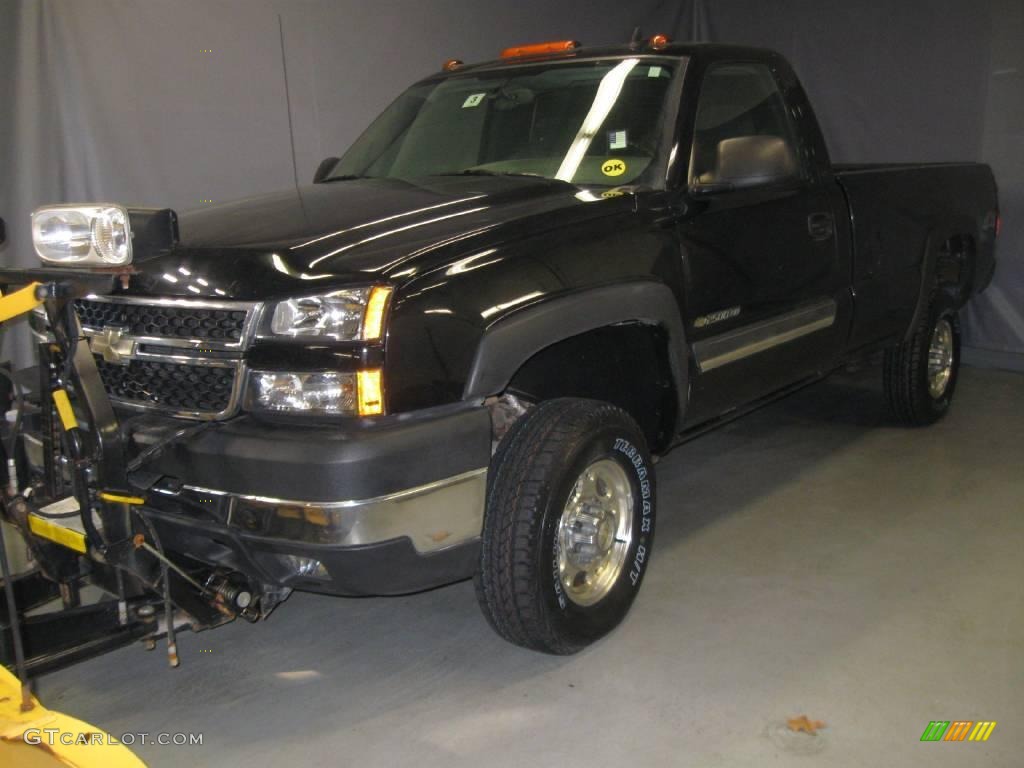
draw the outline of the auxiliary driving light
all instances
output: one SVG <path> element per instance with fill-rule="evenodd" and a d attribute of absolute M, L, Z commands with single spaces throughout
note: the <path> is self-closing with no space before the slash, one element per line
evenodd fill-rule
<path fill-rule="evenodd" d="M 47 263 L 64 266 L 93 265 L 120 267 L 132 263 L 134 250 L 142 249 L 147 256 L 159 255 L 172 249 L 178 243 L 177 215 L 169 209 L 138 209 L 110 203 L 43 206 L 35 210 L 32 215 L 33 246 L 41 260 Z"/>

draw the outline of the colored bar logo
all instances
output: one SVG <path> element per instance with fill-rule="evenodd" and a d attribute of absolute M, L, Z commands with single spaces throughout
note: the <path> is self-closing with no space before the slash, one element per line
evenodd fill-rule
<path fill-rule="evenodd" d="M 946 741 L 987 741 L 997 724 L 995 721 L 930 721 L 919 740 L 923 742 Z"/>

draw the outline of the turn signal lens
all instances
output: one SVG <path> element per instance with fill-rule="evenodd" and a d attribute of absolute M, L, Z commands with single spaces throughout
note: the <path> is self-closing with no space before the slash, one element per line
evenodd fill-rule
<path fill-rule="evenodd" d="M 358 411 L 360 416 L 378 415 L 383 413 L 382 373 L 380 369 L 358 371 Z"/>
<path fill-rule="evenodd" d="M 362 339 L 366 341 L 380 340 L 383 330 L 383 320 L 388 301 L 392 291 L 391 287 L 381 286 L 374 286 L 371 291 L 366 307 L 363 326 Z"/>
<path fill-rule="evenodd" d="M 579 42 L 570 40 L 557 41 L 510 47 L 503 50 L 501 54 L 501 58 L 511 58 L 535 56 L 556 53 L 562 53 L 569 52 L 579 47 Z"/>

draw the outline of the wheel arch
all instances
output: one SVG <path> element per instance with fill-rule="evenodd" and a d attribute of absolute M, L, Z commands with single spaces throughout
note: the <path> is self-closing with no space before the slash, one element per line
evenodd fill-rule
<path fill-rule="evenodd" d="M 651 335 L 654 346 L 664 356 L 653 363 L 664 366 L 670 387 L 671 415 L 665 414 L 671 423 L 661 425 L 658 432 L 668 435 L 667 439 L 654 439 L 652 446 L 669 442 L 682 422 L 688 395 L 689 379 L 688 348 L 676 298 L 666 284 L 653 281 L 634 281 L 576 291 L 514 312 L 490 326 L 481 339 L 471 365 L 464 392 L 464 399 L 477 399 L 500 395 L 524 379 L 533 368 L 559 360 L 569 367 L 581 358 L 573 353 L 596 340 L 593 334 L 602 334 L 605 342 L 628 338 L 631 330 L 642 329 Z M 550 396 L 571 396 L 578 393 L 561 390 L 549 392 Z M 633 353 L 619 348 L 617 353 Z M 636 418 L 642 423 L 648 419 Z"/>
<path fill-rule="evenodd" d="M 922 257 L 920 290 L 912 319 L 904 335 L 904 340 L 909 339 L 927 311 L 935 285 L 950 291 L 961 306 L 966 303 L 972 292 L 974 283 L 978 237 L 975 223 L 968 217 L 951 219 L 931 229 L 926 237 Z"/>

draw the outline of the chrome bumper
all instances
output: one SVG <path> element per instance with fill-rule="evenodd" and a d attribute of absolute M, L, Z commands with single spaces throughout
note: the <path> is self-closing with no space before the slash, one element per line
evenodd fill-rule
<path fill-rule="evenodd" d="M 341 547 L 363 546 L 403 538 L 409 539 L 418 554 L 428 554 L 478 539 L 482 530 L 488 469 L 481 468 L 423 485 L 368 499 L 327 502 L 312 502 L 228 493 L 224 491 L 187 485 L 177 492 L 155 487 L 152 492 L 168 498 L 181 496 L 182 492 L 195 499 L 217 499 L 226 513 L 226 525 L 240 533 L 296 542 Z"/>

